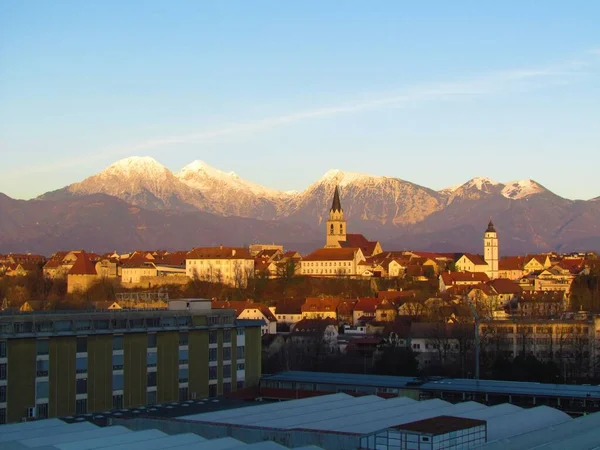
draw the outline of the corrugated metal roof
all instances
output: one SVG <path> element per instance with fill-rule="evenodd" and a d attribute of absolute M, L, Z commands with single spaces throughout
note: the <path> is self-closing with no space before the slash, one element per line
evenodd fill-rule
<path fill-rule="evenodd" d="M 47 428 L 64 425 L 66 423 L 59 419 L 48 419 L 46 420 L 42 420 L 27 422 L 23 422 L 11 424 L 8 424 L 0 426 L 0 436 L 14 431 L 19 431 L 24 433 L 30 430 L 41 428 Z"/>
<path fill-rule="evenodd" d="M 61 434 L 79 432 L 98 428 L 97 426 L 89 422 L 84 422 L 73 424 L 67 424 L 63 421 L 61 425 L 31 429 L 30 429 L 25 432 L 18 430 L 6 433 L 0 434 L 0 443 L 19 440 L 26 438 L 33 438 L 43 436 L 48 437 Z"/>
<path fill-rule="evenodd" d="M 549 444 L 566 442 L 573 443 L 573 439 L 581 439 L 580 443 L 571 447 L 562 447 L 563 449 L 570 448 L 578 449 L 593 448 L 598 445 L 598 429 L 600 426 L 600 413 L 595 413 L 553 426 L 550 428 L 545 428 L 490 442 L 483 447 L 487 450 L 526 450 L 532 448 L 537 448 Z M 585 447 L 585 443 L 590 432 L 592 432 L 597 442 L 592 446 Z"/>
<path fill-rule="evenodd" d="M 488 441 L 502 439 L 555 425 L 566 422 L 571 422 L 573 419 L 564 412 L 545 406 L 541 406 L 529 409 L 523 409 L 522 411 L 512 414 L 488 419 Z"/>
<path fill-rule="evenodd" d="M 128 433 L 132 433 L 132 431 L 122 426 L 116 426 L 112 427 L 106 427 L 93 429 L 86 431 L 70 431 L 72 427 L 67 428 L 67 433 L 51 436 L 44 435 L 43 436 L 25 439 L 21 439 L 19 442 L 28 447 L 38 447 L 44 445 L 53 445 L 61 443 L 73 442 L 88 439 L 92 439 L 97 437 L 106 438 L 110 436 L 120 436 Z"/>
<path fill-rule="evenodd" d="M 107 447 L 102 447 L 106 450 L 134 450 L 138 449 L 143 450 L 152 450 L 167 449 L 189 444 L 196 444 L 203 443 L 206 439 L 198 435 L 191 433 L 183 433 L 179 434 L 171 435 L 155 439 L 142 441 L 143 442 L 134 442 L 123 444 L 114 445 Z"/>
<path fill-rule="evenodd" d="M 55 447 L 61 450 L 90 450 L 113 445 L 122 444 L 142 442 L 167 436 L 167 434 L 157 430 L 146 430 L 144 431 L 133 432 L 124 435 L 108 436 L 90 439 L 86 439 L 70 443 L 55 444 Z"/>

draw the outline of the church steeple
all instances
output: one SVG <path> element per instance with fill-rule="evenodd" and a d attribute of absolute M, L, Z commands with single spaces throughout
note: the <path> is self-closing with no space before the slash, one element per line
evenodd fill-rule
<path fill-rule="evenodd" d="M 495 233 L 496 231 L 493 224 L 491 217 L 486 232 L 490 233 L 491 232 Z"/>
<path fill-rule="evenodd" d="M 326 247 L 332 248 L 336 248 L 340 247 L 340 242 L 346 241 L 346 223 L 343 210 L 341 206 L 339 188 L 336 184 L 331 208 L 329 212 L 329 219 L 326 226 Z"/>
<path fill-rule="evenodd" d="M 330 212 L 341 212 L 344 210 L 342 210 L 340 198 L 339 193 L 339 189 L 338 185 L 336 185 L 334 193 L 334 195 Z"/>
<path fill-rule="evenodd" d="M 484 234 L 483 242 L 484 246 L 484 258 L 487 264 L 487 268 L 486 272 L 490 279 L 498 278 L 499 274 L 499 245 L 497 233 L 490 217 L 490 220 L 488 226 Z"/>

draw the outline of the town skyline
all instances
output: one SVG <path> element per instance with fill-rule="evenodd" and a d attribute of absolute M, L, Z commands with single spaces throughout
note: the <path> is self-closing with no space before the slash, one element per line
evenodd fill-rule
<path fill-rule="evenodd" d="M 299 190 L 330 168 L 398 177 L 439 190 L 479 175 L 496 180 L 535 179 L 565 198 L 586 199 L 600 195 L 600 182 L 596 176 L 598 131 L 594 119 L 599 113 L 600 35 L 594 22 L 598 5 L 556 6 L 540 14 L 539 8 L 514 2 L 491 9 L 483 5 L 400 5 L 390 2 L 379 10 L 355 4 L 345 9 L 323 4 L 279 5 L 266 2 L 250 7 L 240 2 L 226 6 L 181 1 L 172 9 L 150 1 L 142 9 L 129 5 L 43 5 L 9 4 L 0 16 L 2 106 L 0 110 L 3 162 L 0 172 L 0 191 L 14 198 L 26 198 L 79 181 L 119 158 L 146 154 L 164 162 L 173 171 L 196 158 L 278 190 Z M 578 173 L 576 184 L 566 174 Z"/>

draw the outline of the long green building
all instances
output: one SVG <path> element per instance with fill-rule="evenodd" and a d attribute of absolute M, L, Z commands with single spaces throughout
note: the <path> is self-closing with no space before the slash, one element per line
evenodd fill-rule
<path fill-rule="evenodd" d="M 214 397 L 258 384 L 261 374 L 261 321 L 236 320 L 235 310 L 211 309 L 210 300 L 186 299 L 170 301 L 168 310 L 60 311 L 38 313 L 0 313 L 0 423 L 11 423 L 33 418 L 51 418 L 206 397 Z"/>

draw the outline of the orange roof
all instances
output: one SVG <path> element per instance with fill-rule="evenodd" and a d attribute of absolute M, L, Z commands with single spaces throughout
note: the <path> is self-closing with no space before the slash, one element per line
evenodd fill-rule
<path fill-rule="evenodd" d="M 511 280 L 503 278 L 496 278 L 498 279 L 491 280 L 489 284 L 494 290 L 498 294 L 519 294 L 523 291 L 521 287 L 516 283 Z"/>
<path fill-rule="evenodd" d="M 466 253 L 463 256 L 470 260 L 473 264 L 478 265 L 487 265 L 487 263 L 481 255 Z"/>
<path fill-rule="evenodd" d="M 303 261 L 347 261 L 354 260 L 356 252 L 360 249 L 357 248 L 322 248 L 315 251 L 303 258 Z"/>
<path fill-rule="evenodd" d="M 481 272 L 463 272 L 443 272 L 441 275 L 444 283 L 447 287 L 456 283 L 463 283 L 472 282 L 472 284 L 476 284 L 489 281 L 489 277 L 485 273 Z"/>
<path fill-rule="evenodd" d="M 82 252 L 78 254 L 77 259 L 67 274 L 71 275 L 97 275 L 95 267 L 95 263 L 86 252 Z"/>
<path fill-rule="evenodd" d="M 277 302 L 276 309 L 276 314 L 285 314 L 298 315 L 302 313 L 302 307 L 305 302 L 305 298 L 287 298 L 281 300 Z"/>
<path fill-rule="evenodd" d="M 236 247 L 225 247 L 221 246 L 219 247 L 207 247 L 195 248 L 187 253 L 187 259 L 252 259 L 252 257 L 246 248 Z"/>
<path fill-rule="evenodd" d="M 378 241 L 369 241 L 364 235 L 360 234 L 346 234 L 346 241 L 339 241 L 341 248 L 361 248 L 365 256 L 372 255 L 374 251 Z"/>
<path fill-rule="evenodd" d="M 524 262 L 524 258 L 519 256 L 515 256 L 511 257 L 507 257 L 499 260 L 499 270 L 509 271 L 512 270 L 523 270 Z"/>
<path fill-rule="evenodd" d="M 301 308 L 301 312 L 336 312 L 339 304 L 342 300 L 341 298 L 333 297 L 317 298 L 319 297 L 308 297 L 305 301 Z"/>
<path fill-rule="evenodd" d="M 381 303 L 381 299 L 372 297 L 362 297 L 364 298 L 359 298 L 357 303 L 355 304 L 354 311 L 358 311 L 366 313 L 374 313 L 377 307 Z"/>

